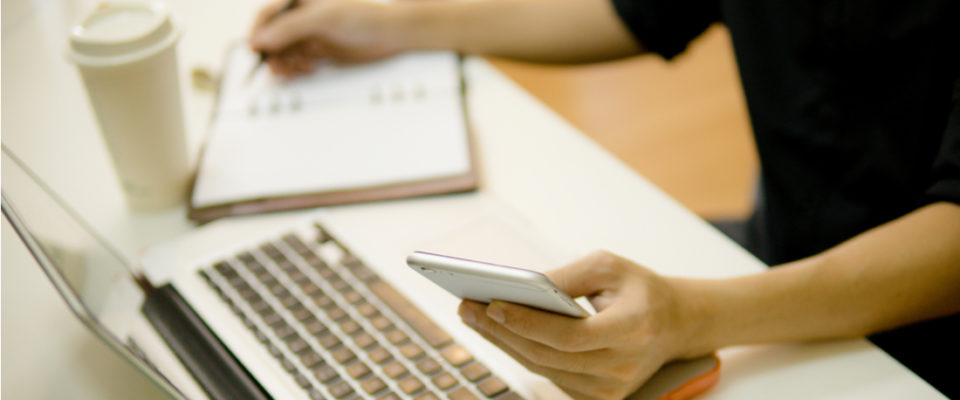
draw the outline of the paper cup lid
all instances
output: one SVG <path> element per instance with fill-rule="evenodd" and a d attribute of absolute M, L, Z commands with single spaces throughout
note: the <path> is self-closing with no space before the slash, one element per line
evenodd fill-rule
<path fill-rule="evenodd" d="M 165 6 L 160 2 L 103 1 L 73 28 L 69 40 L 69 56 L 77 64 L 88 66 L 108 66 L 128 63 L 151 56 L 175 43 L 179 35 L 171 20 L 169 13 Z"/>

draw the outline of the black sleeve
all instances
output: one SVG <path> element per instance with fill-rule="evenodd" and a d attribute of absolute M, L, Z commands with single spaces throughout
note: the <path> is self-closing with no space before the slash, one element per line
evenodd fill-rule
<path fill-rule="evenodd" d="M 926 192 L 932 201 L 949 201 L 960 205 L 960 78 L 954 83 L 953 105 L 949 120 L 938 155 L 934 164 L 932 185 Z"/>
<path fill-rule="evenodd" d="M 686 49 L 686 45 L 713 23 L 720 21 L 720 8 L 717 0 L 611 0 L 618 15 L 644 49 L 657 53 L 669 60 Z"/>

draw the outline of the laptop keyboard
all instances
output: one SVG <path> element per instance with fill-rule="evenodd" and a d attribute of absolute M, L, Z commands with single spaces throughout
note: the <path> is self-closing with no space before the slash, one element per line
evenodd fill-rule
<path fill-rule="evenodd" d="M 454 342 L 451 336 L 413 305 L 398 291 L 317 225 L 316 237 L 305 240 L 295 233 L 288 234 L 200 270 L 199 274 L 242 321 L 249 330 L 311 399 L 477 399 L 494 398 L 500 400 L 521 398 L 464 347 Z"/>

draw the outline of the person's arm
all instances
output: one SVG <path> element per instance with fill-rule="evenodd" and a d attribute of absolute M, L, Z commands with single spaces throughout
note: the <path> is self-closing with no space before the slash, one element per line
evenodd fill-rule
<path fill-rule="evenodd" d="M 691 295 L 690 314 L 701 318 L 691 318 L 693 335 L 687 354 L 696 354 L 731 345 L 860 336 L 932 318 L 960 312 L 960 206 L 945 201 L 926 206 L 896 220 L 864 233 L 821 254 L 776 268 L 761 274 L 717 281 L 705 280 L 683 280 L 677 282 L 678 292 Z"/>
<path fill-rule="evenodd" d="M 464 321 L 536 373 L 543 374 L 575 398 L 621 398 L 632 392 L 667 360 L 697 356 L 729 345 L 851 337 L 960 312 L 960 205 L 940 201 L 871 230 L 818 255 L 765 272 L 737 278 L 708 280 L 664 277 L 608 252 L 596 253 L 547 275 L 572 296 L 588 295 L 600 312 L 587 319 L 573 319 L 513 304 L 496 301 L 487 306 L 465 301 L 459 310 Z"/>
<path fill-rule="evenodd" d="M 365 61 L 408 50 L 427 49 L 448 49 L 474 54 L 497 56 L 531 61 L 561 63 L 600 61 L 630 56 L 640 52 L 639 46 L 618 17 L 609 0 L 482 0 L 377 2 L 366 0 L 303 0 L 299 6 L 291 11 L 277 14 L 287 0 L 280 0 L 263 8 L 255 23 L 250 39 L 254 50 L 277 54 L 294 48 L 299 61 L 322 57 L 329 57 L 351 61 Z"/>

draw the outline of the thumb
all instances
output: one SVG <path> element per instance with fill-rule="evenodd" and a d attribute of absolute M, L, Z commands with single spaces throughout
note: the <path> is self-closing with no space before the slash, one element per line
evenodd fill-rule
<path fill-rule="evenodd" d="M 278 15 L 255 32 L 251 40 L 252 47 L 257 50 L 261 51 L 274 52 L 279 51 L 301 40 L 314 34 L 313 29 L 319 25 L 314 14 L 305 9 L 296 9 Z"/>
<path fill-rule="evenodd" d="M 563 267 L 545 273 L 558 287 L 572 297 L 587 296 L 593 295 L 616 286 L 618 280 L 614 268 L 610 268 L 617 260 L 617 256 L 605 251 L 596 251 Z"/>

